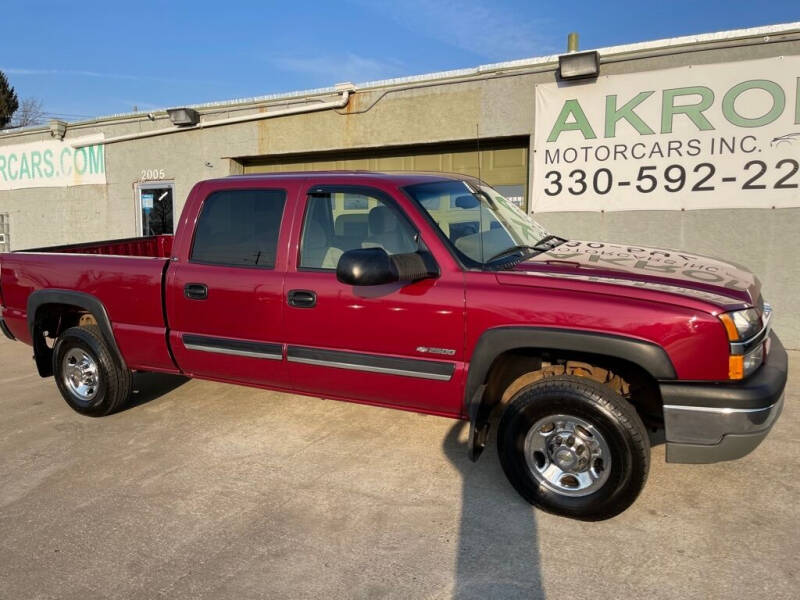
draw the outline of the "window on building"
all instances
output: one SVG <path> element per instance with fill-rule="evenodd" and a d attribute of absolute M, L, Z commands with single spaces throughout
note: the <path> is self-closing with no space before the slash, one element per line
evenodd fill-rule
<path fill-rule="evenodd" d="M 198 220 L 191 257 L 193 262 L 235 266 L 274 268 L 278 238 L 286 197 L 285 190 L 229 190 L 212 193 L 205 201 Z"/>
<path fill-rule="evenodd" d="M 160 182 L 151 184 L 139 184 L 138 189 L 138 194 L 140 214 L 141 235 L 148 236 L 174 234 L 173 217 L 173 187 L 171 183 Z"/>
<path fill-rule="evenodd" d="M 300 268 L 335 269 L 342 254 L 350 249 L 377 247 L 383 248 L 388 254 L 415 252 L 418 248 L 416 233 L 403 215 L 391 204 L 379 198 L 366 195 L 334 192 L 309 196 L 303 229 L 300 258 Z"/>
<path fill-rule="evenodd" d="M 0 213 L 0 252 L 11 252 L 10 239 L 10 226 L 8 213 Z"/>

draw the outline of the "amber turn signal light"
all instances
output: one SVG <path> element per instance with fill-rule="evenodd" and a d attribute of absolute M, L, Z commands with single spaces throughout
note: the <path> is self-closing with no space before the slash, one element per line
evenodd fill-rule
<path fill-rule="evenodd" d="M 743 379 L 744 375 L 744 356 L 740 355 L 733 355 L 729 357 L 729 379 L 736 380 Z"/>
<path fill-rule="evenodd" d="M 729 341 L 738 341 L 739 337 L 738 329 L 735 324 L 733 319 L 729 313 L 725 313 L 718 315 L 723 324 L 726 330 L 728 337 Z"/>

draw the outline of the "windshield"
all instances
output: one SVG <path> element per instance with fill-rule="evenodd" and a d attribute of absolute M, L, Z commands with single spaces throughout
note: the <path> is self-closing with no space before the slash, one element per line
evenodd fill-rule
<path fill-rule="evenodd" d="M 485 264 L 500 255 L 517 247 L 532 247 L 550 235 L 545 228 L 533 220 L 519 208 L 493 189 L 483 184 L 478 187 L 466 181 L 443 181 L 409 186 L 406 190 L 430 216 L 458 251 L 474 262 Z"/>

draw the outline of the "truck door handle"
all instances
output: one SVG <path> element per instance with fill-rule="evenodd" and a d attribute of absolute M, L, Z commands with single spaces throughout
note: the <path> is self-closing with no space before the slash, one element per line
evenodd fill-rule
<path fill-rule="evenodd" d="M 288 293 L 288 305 L 300 308 L 312 308 L 316 305 L 317 297 L 315 292 L 307 290 L 290 290 Z"/>
<path fill-rule="evenodd" d="M 185 285 L 184 290 L 185 297 L 188 299 L 197 300 L 204 300 L 208 298 L 208 289 L 206 285 L 201 283 L 189 283 Z"/>

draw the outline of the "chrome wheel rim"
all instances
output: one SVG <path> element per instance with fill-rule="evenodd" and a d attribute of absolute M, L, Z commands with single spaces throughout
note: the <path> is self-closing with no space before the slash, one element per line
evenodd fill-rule
<path fill-rule="evenodd" d="M 584 419 L 569 415 L 556 414 L 540 419 L 531 427 L 526 436 L 524 446 L 524 456 L 528 467 L 535 480 L 545 487 L 559 494 L 575 497 L 586 496 L 599 490 L 607 480 L 612 466 L 609 446 L 602 435 L 594 425 Z"/>
<path fill-rule="evenodd" d="M 79 348 L 73 348 L 68 350 L 63 359 L 62 378 L 65 385 L 76 398 L 82 402 L 87 403 L 95 398 L 99 390 L 100 378 L 98 365 L 91 355 Z"/>

